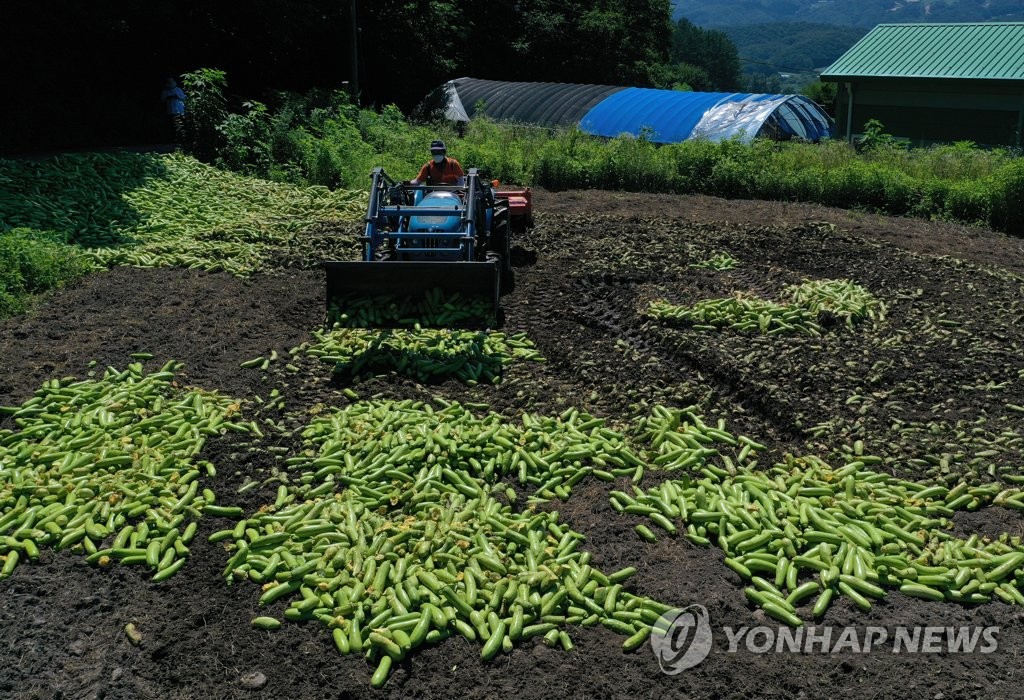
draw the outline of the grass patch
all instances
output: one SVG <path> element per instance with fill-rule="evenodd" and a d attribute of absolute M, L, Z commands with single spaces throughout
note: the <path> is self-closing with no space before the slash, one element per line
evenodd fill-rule
<path fill-rule="evenodd" d="M 0 318 L 25 311 L 31 303 L 32 296 L 47 292 L 81 276 L 91 268 L 91 263 L 75 249 L 63 243 L 57 233 L 26 228 L 16 228 L 0 234 Z"/>

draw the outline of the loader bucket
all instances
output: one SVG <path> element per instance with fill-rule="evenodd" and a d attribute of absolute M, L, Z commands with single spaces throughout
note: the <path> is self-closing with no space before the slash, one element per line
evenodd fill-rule
<path fill-rule="evenodd" d="M 326 262 L 326 297 L 328 325 L 339 321 L 342 325 L 368 327 L 394 327 L 411 326 L 418 323 L 422 326 L 479 328 L 492 327 L 498 322 L 500 273 L 498 265 L 492 262 L 412 261 L 389 261 Z"/>

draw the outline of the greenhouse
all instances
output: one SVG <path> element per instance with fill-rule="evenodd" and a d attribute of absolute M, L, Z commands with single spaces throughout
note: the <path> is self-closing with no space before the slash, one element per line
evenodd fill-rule
<path fill-rule="evenodd" d="M 833 135 L 833 122 L 820 106 L 803 95 L 692 92 L 644 88 L 580 84 L 512 82 L 457 78 L 439 87 L 424 101 L 425 109 L 437 112 L 454 121 L 466 122 L 482 114 L 497 121 L 529 124 L 546 127 L 578 126 L 584 132 L 603 137 L 614 137 L 622 135 L 642 136 L 655 143 L 671 143 L 700 138 L 716 141 L 736 138 L 744 142 L 760 137 L 782 140 L 797 139 L 815 142 Z"/>

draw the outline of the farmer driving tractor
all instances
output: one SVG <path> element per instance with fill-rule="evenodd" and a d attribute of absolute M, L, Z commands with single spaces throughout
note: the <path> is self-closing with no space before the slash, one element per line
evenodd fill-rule
<path fill-rule="evenodd" d="M 424 164 L 415 178 L 408 183 L 413 186 L 426 185 L 447 185 L 464 186 L 465 182 L 464 173 L 460 164 L 457 160 L 446 156 L 446 144 L 441 140 L 433 140 L 429 149 L 432 155 L 431 160 Z"/>

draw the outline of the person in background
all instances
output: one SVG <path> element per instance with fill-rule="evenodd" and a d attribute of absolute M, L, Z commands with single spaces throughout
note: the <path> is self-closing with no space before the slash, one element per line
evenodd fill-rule
<path fill-rule="evenodd" d="M 415 179 L 408 183 L 414 186 L 423 184 L 430 185 L 450 185 L 465 186 L 465 177 L 461 166 L 457 159 L 446 157 L 446 147 L 444 142 L 440 140 L 433 140 L 429 149 L 433 158 L 423 165 Z"/>
<path fill-rule="evenodd" d="M 161 95 L 169 119 L 172 125 L 176 148 L 180 148 L 184 141 L 184 120 L 186 96 L 173 78 L 168 77 Z"/>

